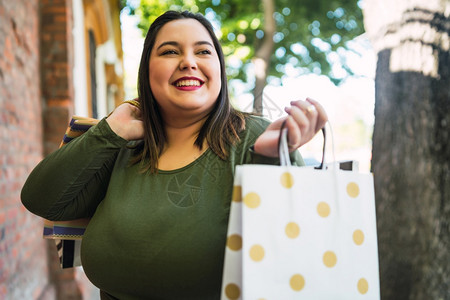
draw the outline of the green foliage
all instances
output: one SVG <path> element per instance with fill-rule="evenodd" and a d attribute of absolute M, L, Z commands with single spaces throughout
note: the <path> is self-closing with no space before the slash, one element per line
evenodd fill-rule
<path fill-rule="evenodd" d="M 362 14 L 356 0 L 273 0 L 275 8 L 276 33 L 273 37 L 275 44 L 268 75 L 279 78 L 286 74 L 286 66 L 294 66 L 298 75 L 311 72 L 327 75 L 333 82 L 337 83 L 344 78 L 332 72 L 332 64 L 338 64 L 350 75 L 351 71 L 346 66 L 342 53 L 346 46 L 346 42 L 363 33 Z M 139 26 L 143 31 L 144 35 L 155 18 L 167 10 L 189 10 L 193 12 L 199 12 L 206 16 L 215 26 L 227 60 L 227 73 L 231 79 L 240 79 L 245 82 L 253 81 L 249 71 L 251 60 L 260 45 L 265 34 L 263 30 L 264 18 L 263 5 L 258 1 L 233 0 L 229 1 L 219 0 L 208 1 L 204 0 L 170 0 L 166 1 L 150 0 L 141 0 L 139 5 L 131 9 L 131 13 L 140 16 Z"/>

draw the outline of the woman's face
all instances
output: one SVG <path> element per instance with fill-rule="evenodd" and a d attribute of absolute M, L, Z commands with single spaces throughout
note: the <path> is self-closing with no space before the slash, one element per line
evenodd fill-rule
<path fill-rule="evenodd" d="M 168 22 L 161 28 L 156 37 L 155 43 L 150 55 L 149 74 L 150 87 L 166 121 L 174 117 L 186 116 L 203 118 L 211 111 L 221 89 L 221 69 L 219 59 L 212 40 L 208 32 L 201 23 L 194 19 L 182 19 Z"/>

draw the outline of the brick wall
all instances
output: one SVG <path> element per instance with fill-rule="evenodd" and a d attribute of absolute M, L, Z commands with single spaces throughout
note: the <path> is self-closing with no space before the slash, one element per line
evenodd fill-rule
<path fill-rule="evenodd" d="M 73 105 L 74 98 L 72 68 L 73 66 L 73 41 L 71 32 L 73 27 L 72 6 L 72 0 L 41 0 L 41 66 L 42 89 L 44 128 L 44 156 L 58 148 L 62 135 L 65 131 L 69 118 L 73 112 Z"/>
<path fill-rule="evenodd" d="M 26 212 L 20 201 L 20 190 L 29 172 L 42 157 L 43 150 L 39 68 L 39 4 L 37 0 L 0 0 L 0 167 L 0 299 L 35 299 L 46 291 L 51 300 L 51 290 L 49 286 L 46 244 L 42 239 L 38 228 L 42 226 L 40 219 Z"/>
<path fill-rule="evenodd" d="M 73 67 L 72 22 L 72 0 L 0 0 L 0 171 L 0 299 L 98 299 L 98 290 L 89 283 L 81 269 L 71 269 L 61 270 L 57 261 L 56 249 L 53 241 L 42 240 L 42 220 L 26 211 L 20 201 L 20 191 L 30 171 L 44 156 L 57 148 L 73 111 L 73 86 L 72 71 Z"/>

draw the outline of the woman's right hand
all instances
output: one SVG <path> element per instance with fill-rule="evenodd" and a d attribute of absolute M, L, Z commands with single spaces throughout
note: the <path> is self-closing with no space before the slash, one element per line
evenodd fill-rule
<path fill-rule="evenodd" d="M 144 127 L 142 119 L 142 115 L 139 108 L 131 104 L 125 102 L 120 105 L 108 116 L 106 120 L 111 129 L 119 136 L 128 141 L 143 139 L 144 135 Z"/>

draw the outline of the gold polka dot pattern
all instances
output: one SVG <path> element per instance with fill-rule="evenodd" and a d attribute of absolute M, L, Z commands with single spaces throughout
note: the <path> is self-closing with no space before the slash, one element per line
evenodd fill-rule
<path fill-rule="evenodd" d="M 240 186 L 234 186 L 233 188 L 232 201 L 235 202 L 241 202 L 242 200 L 242 187 Z"/>
<path fill-rule="evenodd" d="M 362 245 L 364 241 L 364 233 L 360 230 L 358 229 L 353 232 L 353 240 L 356 245 Z"/>
<path fill-rule="evenodd" d="M 287 236 L 288 237 L 292 239 L 293 239 L 299 236 L 300 232 L 300 228 L 297 223 L 293 222 L 291 222 L 287 224 L 285 228 L 285 232 Z"/>
<path fill-rule="evenodd" d="M 294 274 L 290 279 L 290 284 L 291 288 L 295 291 L 300 291 L 304 288 L 305 284 L 305 280 L 303 276 L 299 274 Z"/>
<path fill-rule="evenodd" d="M 231 283 L 225 287 L 225 295 L 231 300 L 239 299 L 241 292 L 239 286 L 235 284 Z"/>
<path fill-rule="evenodd" d="M 369 286 L 367 280 L 364 278 L 360 278 L 357 284 L 358 293 L 359 292 L 361 294 L 366 294 L 368 292 Z"/>
<path fill-rule="evenodd" d="M 347 184 L 347 194 L 352 198 L 356 198 L 359 194 L 360 192 L 358 184 L 355 183 L 355 182 L 351 182 Z"/>
<path fill-rule="evenodd" d="M 227 247 L 232 250 L 234 251 L 238 251 L 241 250 L 242 246 L 242 238 L 241 236 L 237 234 L 232 234 L 234 235 L 230 235 L 227 239 Z"/>
<path fill-rule="evenodd" d="M 265 253 L 264 248 L 260 245 L 255 245 L 250 248 L 250 252 L 249 254 L 251 259 L 256 262 L 262 261 L 265 255 Z"/>
<path fill-rule="evenodd" d="M 280 180 L 281 184 L 284 188 L 289 189 L 294 185 L 294 179 L 291 173 L 287 172 L 286 172 L 281 175 Z"/>
<path fill-rule="evenodd" d="M 330 206 L 325 202 L 320 202 L 317 206 L 317 212 L 319 215 L 320 216 L 324 218 L 329 216 L 330 212 Z"/>
<path fill-rule="evenodd" d="M 335 266 L 337 262 L 337 258 L 336 254 L 332 251 L 326 251 L 323 256 L 323 262 L 326 267 L 331 268 Z"/>
<path fill-rule="evenodd" d="M 348 254 L 343 252 L 348 247 L 352 247 L 353 251 L 363 251 L 372 237 L 372 232 L 365 227 L 365 223 L 357 223 L 347 219 L 348 223 L 356 226 L 346 228 L 344 232 L 334 236 L 335 231 L 332 229 L 333 234 L 323 235 L 316 231 L 318 227 L 331 226 L 336 226 L 336 220 L 347 206 L 358 205 L 362 201 L 360 185 L 357 180 L 348 180 L 340 183 L 340 195 L 342 200 L 337 201 L 332 197 L 318 197 L 300 198 L 295 195 L 297 189 L 304 188 L 292 170 L 277 173 L 275 178 L 279 179 L 278 188 L 271 186 L 276 192 L 269 192 L 272 196 L 267 195 L 267 188 L 263 190 L 258 187 L 254 187 L 244 194 L 241 186 L 235 186 L 233 190 L 233 205 L 242 205 L 242 212 L 255 216 L 261 214 L 257 222 L 247 221 L 251 228 L 249 233 L 262 227 L 267 229 L 260 235 L 244 244 L 245 234 L 229 234 L 226 245 L 229 252 L 238 253 L 245 248 L 241 261 L 248 267 L 254 264 L 259 268 L 267 265 L 273 268 L 278 249 L 292 247 L 301 252 L 299 247 L 308 247 L 313 239 L 334 239 L 329 243 L 324 243 L 327 248 L 315 251 L 314 255 L 308 254 L 306 267 L 302 269 L 302 266 L 295 263 L 296 259 L 292 259 L 292 265 L 280 268 L 286 270 L 284 277 L 284 286 L 290 286 L 290 296 L 295 298 L 301 295 L 310 295 L 312 288 L 323 287 L 317 283 L 320 279 L 319 273 L 326 271 L 323 275 L 328 279 L 331 273 L 340 274 L 348 267 Z M 370 294 L 369 283 L 374 290 L 378 288 L 376 280 L 374 285 L 373 278 L 366 276 L 367 272 L 361 272 L 352 281 L 348 278 L 343 280 L 348 286 L 348 291 L 361 295 Z M 229 282 L 223 290 L 228 299 L 243 299 L 247 290 L 243 290 L 239 283 Z M 296 203 L 292 208 L 306 210 L 300 215 L 312 218 L 299 218 L 297 213 L 293 213 L 289 210 L 278 210 L 277 206 L 286 205 L 285 199 Z M 274 245 L 270 238 L 266 239 L 270 234 L 276 235 L 287 244 Z M 263 300 L 272 299 L 274 295 L 259 293 L 253 299 Z M 311 201 L 306 206 L 296 206 L 302 201 Z M 274 218 L 275 214 L 280 212 L 286 215 L 281 217 Z M 292 258 L 283 257 L 284 264 Z M 296 196 L 292 198 L 281 196 L 287 194 Z M 349 243 L 342 248 L 338 243 Z M 327 185 L 323 189 L 334 189 Z M 306 258 L 299 254 L 299 260 Z M 315 225 L 308 224 L 314 219 Z M 271 226 L 262 226 L 262 222 Z M 296 257 L 294 252 L 290 257 Z M 259 182 L 260 187 L 265 183 Z M 310 269 L 314 264 L 314 270 Z"/>
<path fill-rule="evenodd" d="M 259 195 L 257 193 L 251 192 L 247 194 L 246 194 L 244 198 L 244 202 L 247 207 L 252 208 L 257 208 L 260 204 L 261 200 Z"/>

